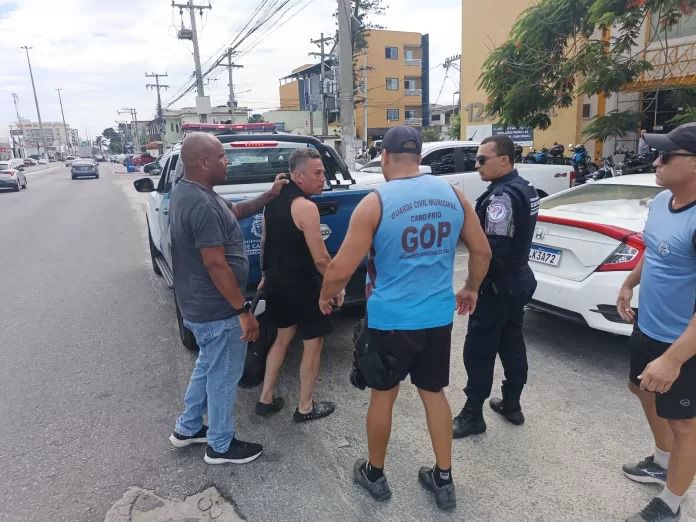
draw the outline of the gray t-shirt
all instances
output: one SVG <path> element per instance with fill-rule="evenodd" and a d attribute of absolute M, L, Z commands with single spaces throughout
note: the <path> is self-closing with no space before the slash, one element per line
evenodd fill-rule
<path fill-rule="evenodd" d="M 182 316 L 190 322 L 201 323 L 225 319 L 237 314 L 226 299 L 218 291 L 203 264 L 200 249 L 224 245 L 226 260 L 233 271 L 242 292 L 245 293 L 249 267 L 243 235 L 239 224 L 224 200 L 214 192 L 199 184 L 183 179 L 173 188 L 170 209 L 170 219 L 174 281 L 176 296 Z"/>

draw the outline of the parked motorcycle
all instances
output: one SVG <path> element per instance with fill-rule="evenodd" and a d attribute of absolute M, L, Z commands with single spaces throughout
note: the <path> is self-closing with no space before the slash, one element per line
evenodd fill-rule
<path fill-rule="evenodd" d="M 620 176 L 623 174 L 623 164 L 619 162 L 615 162 L 613 157 L 603 158 L 603 166 L 599 169 L 590 175 L 593 180 L 597 180 Z"/>
<path fill-rule="evenodd" d="M 586 149 L 583 144 L 574 145 L 570 143 L 569 148 L 574 152 L 571 156 L 571 163 L 576 173 L 576 186 L 585 183 L 587 179 L 591 179 L 593 173 L 597 171 L 598 169 L 597 165 L 592 162 Z"/>
<path fill-rule="evenodd" d="M 655 158 L 653 152 L 638 154 L 632 151 L 626 151 L 625 149 L 620 149 L 617 153 L 624 154 L 624 166 L 623 173 L 628 174 L 643 173 L 656 171 L 653 164 Z"/>
<path fill-rule="evenodd" d="M 564 156 L 565 148 L 562 144 L 555 143 L 549 150 L 549 163 L 553 164 L 562 165 L 570 165 L 570 159 Z"/>

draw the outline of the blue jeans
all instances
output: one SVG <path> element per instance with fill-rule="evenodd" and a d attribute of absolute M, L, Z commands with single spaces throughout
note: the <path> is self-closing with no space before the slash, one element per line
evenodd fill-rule
<path fill-rule="evenodd" d="M 209 426 L 207 437 L 208 445 L 217 452 L 222 453 L 227 451 L 235 433 L 234 412 L 238 383 L 243 373 L 247 349 L 247 343 L 241 340 L 242 330 L 238 316 L 227 319 L 203 323 L 194 323 L 184 320 L 184 325 L 193 332 L 200 350 L 188 386 L 184 399 L 184 411 L 175 424 L 177 433 L 186 436 L 193 436 L 203 427 L 203 415 L 207 409 Z"/>

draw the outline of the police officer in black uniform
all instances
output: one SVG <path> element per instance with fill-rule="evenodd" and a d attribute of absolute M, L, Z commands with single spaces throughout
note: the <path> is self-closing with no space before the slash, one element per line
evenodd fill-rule
<path fill-rule="evenodd" d="M 522 331 L 524 308 L 531 298 L 536 288 L 536 280 L 527 262 L 539 208 L 539 197 L 534 187 L 520 176 L 514 167 L 515 149 L 513 141 L 508 136 L 494 136 L 484 140 L 477 151 L 476 166 L 483 181 L 491 182 L 488 188 L 477 200 L 476 213 L 490 243 L 492 255 L 489 271 L 482 285 L 477 306 L 470 318 L 464 349 L 464 362 L 468 377 L 466 389 L 467 401 L 460 414 L 453 420 L 453 432 L 455 439 L 485 432 L 486 426 L 482 411 L 483 403 L 491 394 L 496 354 L 500 356 L 505 376 L 502 387 L 502 399 L 494 398 L 490 400 L 490 407 L 515 425 L 524 424 L 524 418 L 520 405 L 520 396 L 527 379 L 528 368 L 525 344 Z"/>

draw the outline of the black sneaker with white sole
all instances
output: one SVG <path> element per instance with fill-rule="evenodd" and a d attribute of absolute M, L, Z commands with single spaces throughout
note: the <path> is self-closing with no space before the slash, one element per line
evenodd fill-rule
<path fill-rule="evenodd" d="M 651 501 L 645 508 L 638 513 L 626 519 L 626 522 L 676 522 L 680 520 L 681 514 L 681 508 L 675 514 L 666 503 L 662 499 L 655 497 Z"/>
<path fill-rule="evenodd" d="M 263 449 L 262 445 L 254 443 L 246 442 L 233 438 L 227 451 L 223 453 L 218 453 L 209 446 L 207 446 L 204 458 L 204 461 L 209 464 L 224 464 L 228 463 L 243 464 L 251 462 L 258 458 L 262 453 Z"/>
<path fill-rule="evenodd" d="M 655 456 L 650 456 L 635 464 L 625 464 L 622 469 L 625 476 L 634 481 L 641 483 L 653 483 L 663 485 L 665 486 L 667 470 L 653 461 Z"/>
<path fill-rule="evenodd" d="M 442 510 L 451 510 L 456 508 L 456 498 L 455 487 L 453 483 L 446 484 L 441 487 L 438 487 L 433 476 L 433 469 L 428 467 L 421 467 L 418 473 L 419 482 L 422 487 L 434 494 L 437 506 Z"/>
<path fill-rule="evenodd" d="M 191 436 L 187 436 L 179 434 L 175 431 L 169 436 L 169 440 L 174 447 L 181 448 L 188 446 L 192 444 L 198 444 L 207 443 L 207 434 L 208 426 L 203 425 L 201 429 L 195 434 Z"/>

